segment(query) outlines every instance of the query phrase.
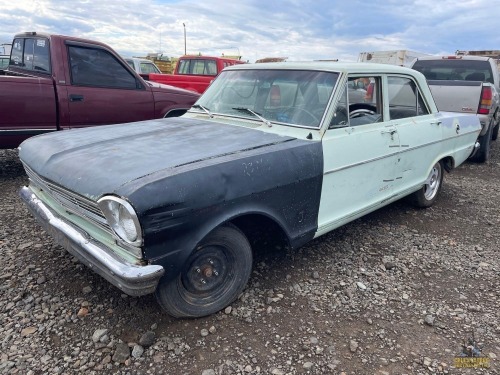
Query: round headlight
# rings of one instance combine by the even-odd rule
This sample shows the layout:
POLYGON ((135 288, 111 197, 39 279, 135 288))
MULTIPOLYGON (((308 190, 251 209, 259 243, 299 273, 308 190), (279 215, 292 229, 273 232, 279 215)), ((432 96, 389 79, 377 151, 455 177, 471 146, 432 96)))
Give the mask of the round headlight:
POLYGON ((140 224, 134 209, 128 202, 120 198, 113 196, 106 196, 98 200, 98 204, 110 226, 117 236, 124 241, 133 245, 140 245, 142 241, 140 224))

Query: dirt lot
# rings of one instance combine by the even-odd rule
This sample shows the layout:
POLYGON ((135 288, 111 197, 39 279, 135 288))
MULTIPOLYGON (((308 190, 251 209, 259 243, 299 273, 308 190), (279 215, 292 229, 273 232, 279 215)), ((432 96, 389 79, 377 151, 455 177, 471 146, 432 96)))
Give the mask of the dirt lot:
POLYGON ((163 314, 153 296, 129 298, 73 259, 43 232, 18 199, 17 190, 28 181, 14 151, 0 151, 0 373, 7 374, 300 374, 500 374, 500 232, 500 146, 497 141, 492 150, 493 160, 487 165, 467 163, 446 176, 442 193, 436 205, 428 210, 416 210, 403 201, 393 204, 318 239, 296 252, 264 252, 257 254, 250 285, 231 307, 210 317, 192 320, 176 320, 163 314), (491 367, 485 369, 454 368, 454 361, 461 351, 463 342, 472 337, 491 367))

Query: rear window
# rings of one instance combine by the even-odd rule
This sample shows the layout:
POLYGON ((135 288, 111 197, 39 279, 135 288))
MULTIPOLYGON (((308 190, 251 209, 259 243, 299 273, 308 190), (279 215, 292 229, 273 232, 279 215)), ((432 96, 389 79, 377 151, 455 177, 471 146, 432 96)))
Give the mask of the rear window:
POLYGON ((440 60, 417 60, 413 66, 414 69, 424 74, 427 80, 457 80, 480 81, 494 83, 490 63, 487 61, 458 59, 444 59, 440 60))
POLYGON ((179 61, 178 74, 193 75, 211 75, 215 76, 217 74, 217 70, 216 61, 208 59, 183 59, 179 61))
POLYGON ((48 39, 42 38, 16 38, 13 42, 10 61, 10 65, 27 70, 48 73, 51 71, 50 64, 49 43, 48 39))

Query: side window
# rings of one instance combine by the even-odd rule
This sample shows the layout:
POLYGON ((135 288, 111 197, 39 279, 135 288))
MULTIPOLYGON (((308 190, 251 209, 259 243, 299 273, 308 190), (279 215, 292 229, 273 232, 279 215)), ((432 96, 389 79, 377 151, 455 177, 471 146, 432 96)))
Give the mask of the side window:
POLYGON ((207 60, 207 69, 205 74, 212 75, 214 75, 214 77, 217 73, 217 68, 216 61, 212 60, 207 60))
POLYGON ((189 74, 189 70, 190 60, 184 59, 182 60, 180 60, 178 64, 179 64, 178 73, 181 74, 189 74))
POLYGON ((73 85, 92 86, 112 88, 131 89, 137 88, 137 83, 135 78, 112 54, 105 50, 96 48, 91 48, 76 46, 68 46, 71 70, 71 81, 73 85))
POLYGON ((50 66, 50 62, 49 43, 47 39, 34 39, 33 58, 33 70, 44 72, 51 72, 50 66))
POLYGON ((351 126, 364 125, 383 121, 383 111, 381 89, 381 78, 373 76, 357 76, 353 77, 348 77, 347 90, 348 104, 349 122, 351 126))
POLYGON ((416 86, 415 82, 409 78, 399 77, 388 77, 389 112, 390 116, 390 119, 399 119, 428 114, 428 111, 416 86))
POLYGON ((9 65, 9 58, 6 58, 0 57, 0 69, 7 69, 9 65))
POLYGON ((24 49, 25 39, 14 39, 12 47, 10 65, 12 65, 18 67, 22 67, 24 66, 23 59, 23 53, 24 49))
POLYGON ((12 65, 23 69, 49 73, 51 71, 50 66, 50 62, 49 43, 47 39, 43 38, 20 38, 14 40, 12 51, 11 60, 12 65))

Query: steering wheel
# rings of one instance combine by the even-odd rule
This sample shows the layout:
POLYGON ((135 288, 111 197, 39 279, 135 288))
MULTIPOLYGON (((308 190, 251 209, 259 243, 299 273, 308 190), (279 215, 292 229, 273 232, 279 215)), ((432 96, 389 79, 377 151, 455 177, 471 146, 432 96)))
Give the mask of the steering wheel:
POLYGON ((292 115, 291 118, 296 122, 302 125, 317 125, 320 123, 320 119, 314 114, 308 110, 302 107, 296 106, 286 108, 285 113, 292 115), (311 120, 313 121, 307 121, 307 119, 311 120))
POLYGON ((362 103, 358 103, 349 106, 349 118, 351 119, 367 115, 373 115, 377 113, 376 107, 374 105, 362 103))

